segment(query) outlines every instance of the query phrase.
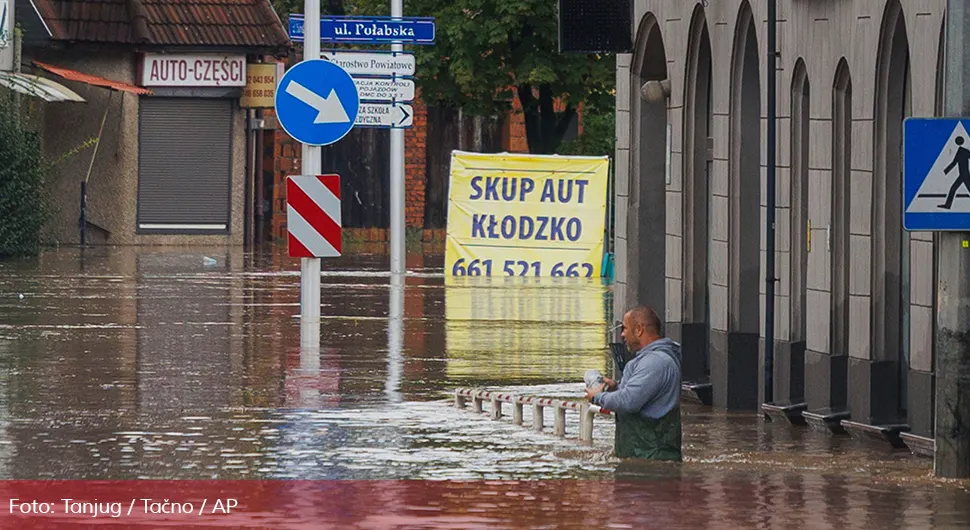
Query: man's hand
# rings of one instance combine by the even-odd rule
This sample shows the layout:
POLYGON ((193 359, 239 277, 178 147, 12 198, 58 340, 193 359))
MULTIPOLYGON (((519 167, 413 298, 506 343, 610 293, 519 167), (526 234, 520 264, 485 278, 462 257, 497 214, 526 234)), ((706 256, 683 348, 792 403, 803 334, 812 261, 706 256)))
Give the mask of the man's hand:
POLYGON ((617 387, 617 385, 616 381, 606 377, 604 377, 604 381, 606 386, 606 389, 610 391, 615 391, 617 387))
POLYGON ((607 384, 605 383, 598 387, 596 386, 590 387, 586 389, 586 398, 591 401, 594 397, 600 394, 607 388, 607 384))

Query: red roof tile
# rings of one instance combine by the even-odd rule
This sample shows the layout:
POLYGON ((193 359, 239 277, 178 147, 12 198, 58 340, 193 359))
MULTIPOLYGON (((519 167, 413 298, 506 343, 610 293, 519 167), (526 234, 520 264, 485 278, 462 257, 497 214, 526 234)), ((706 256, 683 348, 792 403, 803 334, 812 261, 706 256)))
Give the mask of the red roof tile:
POLYGON ((290 43, 287 33, 268 0, 32 0, 57 40, 128 44, 239 47, 288 47, 290 43))

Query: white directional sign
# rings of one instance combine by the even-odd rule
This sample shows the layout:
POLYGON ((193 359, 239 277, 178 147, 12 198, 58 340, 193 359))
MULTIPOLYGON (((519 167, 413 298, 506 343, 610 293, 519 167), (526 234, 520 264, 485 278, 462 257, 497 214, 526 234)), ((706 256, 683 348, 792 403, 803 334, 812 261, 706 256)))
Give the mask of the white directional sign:
POLYGON ((412 106, 407 104, 369 103, 361 103, 355 124, 356 127, 406 128, 410 128, 413 123, 413 110, 412 106))
POLYGON ((358 90, 359 96, 361 101, 398 102, 409 102, 413 100, 415 95, 415 84, 413 80, 406 79, 376 78, 353 78, 358 90))
POLYGON ((416 64, 414 55, 409 53, 395 52, 391 53, 344 51, 334 51, 326 50, 321 52, 321 58, 328 60, 336 64, 353 76, 386 76, 405 77, 414 75, 416 64))

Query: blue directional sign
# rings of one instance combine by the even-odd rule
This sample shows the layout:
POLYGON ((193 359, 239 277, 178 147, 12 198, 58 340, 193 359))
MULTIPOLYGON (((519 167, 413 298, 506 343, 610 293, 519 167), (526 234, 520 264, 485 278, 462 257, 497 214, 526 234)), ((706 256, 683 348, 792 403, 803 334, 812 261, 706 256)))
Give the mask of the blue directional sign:
POLYGON ((970 127, 970 118, 907 118, 904 122, 904 170, 903 225, 907 231, 970 231, 970 127))
MULTIPOLYGON (((375 43, 390 44, 394 43, 409 44, 430 45, 434 43, 436 35, 434 17, 321 17, 321 25, 320 29, 321 41, 351 43, 375 43)), ((302 42, 304 38, 304 14, 290 14, 289 19, 289 37, 295 42, 302 42)))
POLYGON ((323 146, 337 142, 353 128, 358 115, 360 104, 358 90, 353 79, 344 69, 329 61, 321 59, 312 59, 298 63, 287 71, 281 79, 276 93, 275 108, 280 125, 292 138, 306 145, 323 146))

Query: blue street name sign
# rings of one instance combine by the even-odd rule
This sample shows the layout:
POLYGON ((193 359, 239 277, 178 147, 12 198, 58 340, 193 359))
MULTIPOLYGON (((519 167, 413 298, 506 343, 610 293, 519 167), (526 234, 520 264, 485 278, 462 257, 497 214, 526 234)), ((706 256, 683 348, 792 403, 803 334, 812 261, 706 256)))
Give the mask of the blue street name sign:
MULTIPOLYGON (((321 41, 351 43, 378 43, 389 44, 396 43, 407 44, 430 45, 434 43, 436 35, 434 17, 321 17, 320 29, 321 41)), ((289 17, 289 37, 295 42, 302 42, 304 38, 304 15, 292 13, 289 17)))
POLYGON ((340 140, 353 128, 358 116, 360 104, 358 90, 352 77, 341 67, 327 60, 316 59, 303 61, 290 68, 282 77, 276 90, 275 105, 276 114, 281 126, 292 138, 306 145, 319 146, 329 145, 340 140))
POLYGON ((970 118, 907 118, 904 122, 903 224, 905 229, 911 231, 970 231, 970 132, 970 118))

